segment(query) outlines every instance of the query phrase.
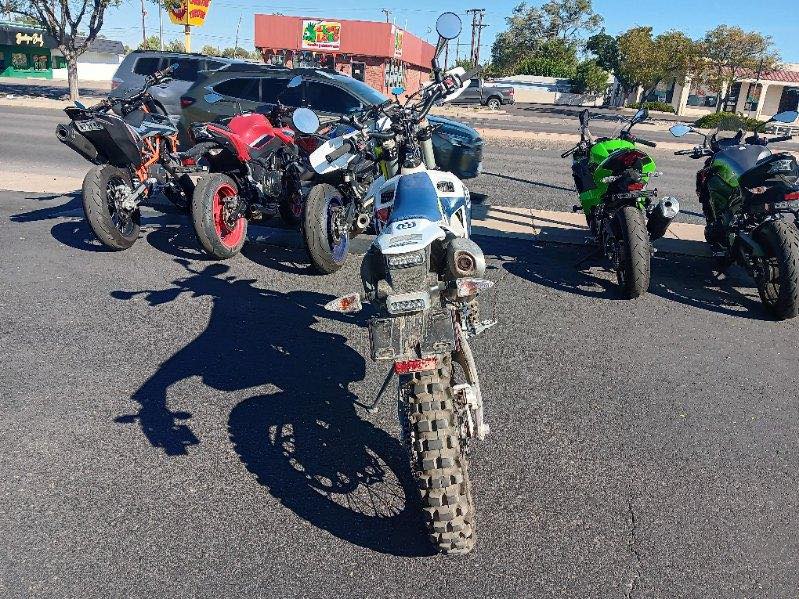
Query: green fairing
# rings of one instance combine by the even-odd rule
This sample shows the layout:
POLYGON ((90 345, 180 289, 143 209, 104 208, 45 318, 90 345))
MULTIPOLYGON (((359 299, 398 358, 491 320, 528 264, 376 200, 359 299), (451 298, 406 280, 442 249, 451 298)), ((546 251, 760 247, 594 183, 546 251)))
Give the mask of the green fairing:
MULTIPOLYGON (((608 190, 609 184, 602 182, 603 178, 613 175, 612 171, 602 167, 612 156, 616 152, 620 150, 636 149, 640 150, 634 143, 620 139, 612 139, 594 144, 590 149, 589 162, 597 165, 593 175, 595 187, 580 194, 580 199, 583 211, 587 216, 600 202, 608 190)), ((656 167, 654 160, 649 157, 649 161, 644 163, 641 173, 646 174, 654 172, 656 167)), ((645 201, 642 197, 638 203, 643 210, 645 201)), ((643 182, 648 183, 650 177, 645 177, 643 182)))

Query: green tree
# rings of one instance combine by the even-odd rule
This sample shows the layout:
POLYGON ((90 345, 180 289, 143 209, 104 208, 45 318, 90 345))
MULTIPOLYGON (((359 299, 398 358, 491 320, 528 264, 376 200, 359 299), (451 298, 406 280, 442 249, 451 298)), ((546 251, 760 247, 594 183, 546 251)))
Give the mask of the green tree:
POLYGON ((592 54, 596 57, 597 64, 603 69, 610 72, 614 72, 618 69, 619 61, 619 49, 618 42, 616 38, 603 31, 588 38, 585 47, 586 51, 592 54))
POLYGON ((604 20, 602 16, 594 12, 592 5, 592 0, 551 0, 542 6, 541 9, 545 16, 547 31, 547 37, 560 37, 564 39, 575 37, 579 32, 584 31, 590 32, 598 29, 604 20))
POLYGON ((201 50, 202 54, 210 56, 222 56, 222 51, 217 47, 210 45, 204 45, 201 50))
POLYGON ((491 59, 492 68, 497 72, 511 74, 521 72, 521 65, 524 61, 527 71, 532 64, 556 66, 558 70, 569 68, 560 57, 553 56, 554 46, 545 49, 549 54, 545 57, 538 56, 546 42, 558 40, 576 48, 579 34, 597 29, 603 19, 593 11, 591 0, 551 0, 540 7, 528 6, 525 2, 517 5, 510 16, 506 18, 507 29, 498 34, 492 46, 491 59))
POLYGON ((74 101, 79 98, 77 60, 97 37, 104 23, 105 12, 109 7, 118 5, 120 0, 5 0, 2 4, 4 12, 24 18, 35 20, 38 26, 42 27, 55 41, 67 64, 70 99, 74 101))
POLYGON ((185 52, 185 45, 183 41, 179 40, 172 40, 165 43, 164 46, 164 50, 170 52, 185 52))
POLYGON ((535 55, 525 58, 517 65, 516 72, 520 74, 553 77, 573 77, 578 63, 576 56, 577 50, 577 44, 560 38, 550 38, 543 42, 535 55))
POLYGON ((596 59, 589 59, 581 62, 576 66, 575 75, 572 80, 572 92, 580 94, 585 94, 600 95, 605 93, 609 86, 609 73, 602 68, 596 59))
POLYGON ((143 50, 149 50, 156 51, 160 49, 160 39, 158 35, 152 35, 147 37, 144 41, 139 44, 138 49, 143 50))
POLYGON ((727 91, 724 98, 719 94, 715 111, 719 112, 728 99, 731 85, 735 78, 742 70, 767 72, 777 68, 780 58, 778 53, 774 51, 772 38, 756 32, 747 32, 739 27, 720 25, 706 33, 702 43, 703 68, 697 71, 697 79, 704 81, 712 88, 721 91, 726 85, 727 91))

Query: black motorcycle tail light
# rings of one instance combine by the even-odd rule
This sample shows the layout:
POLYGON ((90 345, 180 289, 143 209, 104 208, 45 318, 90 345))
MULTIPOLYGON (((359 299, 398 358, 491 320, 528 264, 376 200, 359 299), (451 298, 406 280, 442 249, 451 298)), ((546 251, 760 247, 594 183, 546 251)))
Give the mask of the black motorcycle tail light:
POLYGON ((627 186, 628 191, 640 191, 644 189, 644 183, 642 182, 633 182, 635 183, 631 183, 627 186))
POLYGON ((792 192, 790 193, 786 193, 784 197, 785 201, 799 201, 799 192, 792 192))

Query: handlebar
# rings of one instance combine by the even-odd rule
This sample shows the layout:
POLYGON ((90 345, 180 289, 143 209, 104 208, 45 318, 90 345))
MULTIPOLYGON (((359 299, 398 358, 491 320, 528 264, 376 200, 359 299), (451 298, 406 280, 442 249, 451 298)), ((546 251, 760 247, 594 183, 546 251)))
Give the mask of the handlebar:
POLYGON ((793 139, 793 136, 789 134, 789 135, 782 136, 774 138, 768 140, 768 143, 773 143, 785 141, 789 141, 789 140, 793 139))
POLYGON ((331 163, 337 159, 351 152, 352 148, 351 144, 348 140, 344 140, 344 143, 340 147, 326 156, 327 163, 331 163))
POLYGON ((640 138, 635 137, 637 138, 634 138, 635 143, 639 143, 646 146, 653 147, 657 147, 657 143, 655 142, 640 138))
POLYGON ((578 145, 572 148, 561 154, 561 158, 565 158, 569 156, 575 152, 578 148, 580 146, 578 145))

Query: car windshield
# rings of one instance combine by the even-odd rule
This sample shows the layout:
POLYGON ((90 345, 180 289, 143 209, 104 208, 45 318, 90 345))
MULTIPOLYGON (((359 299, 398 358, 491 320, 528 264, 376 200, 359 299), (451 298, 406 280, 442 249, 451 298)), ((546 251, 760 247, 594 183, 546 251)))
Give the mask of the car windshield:
POLYGON ((334 75, 331 77, 342 85, 347 87, 350 91, 358 96, 367 103, 375 105, 385 102, 388 98, 373 88, 361 81, 344 75, 334 75))

